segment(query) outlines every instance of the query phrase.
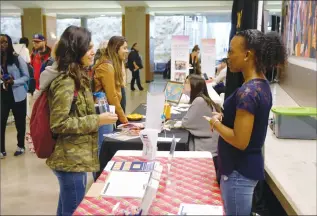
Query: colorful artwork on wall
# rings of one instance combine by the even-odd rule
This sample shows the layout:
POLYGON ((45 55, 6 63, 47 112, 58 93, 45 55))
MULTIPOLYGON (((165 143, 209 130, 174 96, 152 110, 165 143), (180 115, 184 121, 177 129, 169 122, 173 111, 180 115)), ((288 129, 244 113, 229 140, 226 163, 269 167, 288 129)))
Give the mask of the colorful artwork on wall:
POLYGON ((317 58, 316 54, 317 28, 317 1, 310 1, 284 0, 283 5, 283 25, 284 27, 282 32, 284 41, 287 46, 287 50, 289 55, 311 58, 317 58))

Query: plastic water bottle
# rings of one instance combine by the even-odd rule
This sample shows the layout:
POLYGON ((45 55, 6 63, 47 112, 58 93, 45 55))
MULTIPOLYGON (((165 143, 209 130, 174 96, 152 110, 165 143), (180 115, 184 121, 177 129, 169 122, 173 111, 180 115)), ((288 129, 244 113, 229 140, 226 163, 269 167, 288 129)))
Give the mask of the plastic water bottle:
POLYGON ((106 112, 110 112, 110 110, 108 102, 106 98, 106 96, 104 92, 97 92, 93 94, 95 95, 93 96, 95 96, 97 101, 96 110, 97 114, 105 113, 106 112))

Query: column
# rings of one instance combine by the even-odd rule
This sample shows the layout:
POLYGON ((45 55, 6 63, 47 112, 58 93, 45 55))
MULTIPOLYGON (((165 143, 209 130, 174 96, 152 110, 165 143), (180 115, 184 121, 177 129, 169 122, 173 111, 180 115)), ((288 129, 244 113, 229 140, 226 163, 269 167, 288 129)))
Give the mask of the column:
POLYGON ((123 31, 128 42, 129 47, 131 47, 133 43, 138 43, 139 51, 139 53, 142 59, 143 66, 144 66, 143 70, 140 71, 140 75, 141 81, 143 84, 146 80, 146 74, 148 71, 146 70, 146 66, 148 59, 147 60, 146 47, 146 39, 147 41, 146 34, 146 8, 144 7, 125 7, 125 31, 123 31))
MULTIPOLYGON (((43 18, 42 9, 40 8, 25 8, 24 10, 23 8, 22 27, 22 34, 23 36, 28 38, 31 41, 34 34, 39 33, 44 34, 43 23, 43 18)), ((30 43, 29 48, 30 49, 32 49, 32 43, 30 43)))
POLYGON ((85 17, 81 17, 81 27, 88 28, 87 26, 88 26, 87 22, 87 18, 85 17))
POLYGON ((47 40, 47 45, 50 47, 52 47, 56 41, 57 39, 57 35, 56 37, 57 32, 56 21, 56 16, 52 16, 44 15, 43 18, 43 33, 47 40))

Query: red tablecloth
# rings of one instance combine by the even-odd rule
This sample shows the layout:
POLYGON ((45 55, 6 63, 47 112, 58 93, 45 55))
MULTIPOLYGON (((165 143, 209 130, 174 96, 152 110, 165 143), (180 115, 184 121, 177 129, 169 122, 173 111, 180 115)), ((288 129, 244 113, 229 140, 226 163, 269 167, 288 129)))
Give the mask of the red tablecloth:
MULTIPOLYGON (((156 158, 163 166, 163 172, 161 177, 160 184, 155 200, 153 202, 148 214, 153 215, 177 214, 181 203, 192 204, 201 204, 218 205, 223 206, 219 185, 216 180, 216 176, 212 158, 173 158, 172 166, 169 177, 171 184, 166 185, 167 173, 167 163, 168 159, 166 158, 156 158)), ((110 215, 114 206, 117 202, 120 202, 120 209, 127 209, 132 206, 139 206, 141 199, 129 198, 119 198, 101 197, 96 198, 94 197, 85 197, 74 213, 74 215, 110 215)), ((112 161, 145 161, 140 157, 114 157, 112 161)), ((96 181, 100 183, 105 182, 108 173, 104 171, 96 181)))

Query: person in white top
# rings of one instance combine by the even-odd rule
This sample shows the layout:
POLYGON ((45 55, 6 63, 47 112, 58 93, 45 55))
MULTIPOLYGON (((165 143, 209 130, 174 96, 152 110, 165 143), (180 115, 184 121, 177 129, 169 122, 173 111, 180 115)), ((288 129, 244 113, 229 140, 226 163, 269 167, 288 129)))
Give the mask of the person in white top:
POLYGON ((16 53, 23 58, 23 59, 26 63, 30 63, 30 54, 28 48, 29 42, 28 38, 24 37, 22 37, 19 42, 19 44, 14 44, 13 46, 16 53))
POLYGON ((217 67, 217 71, 216 76, 215 78, 211 78, 213 87, 214 87, 214 89, 220 96, 220 94, 225 92, 225 86, 227 71, 227 59, 225 58, 223 59, 222 59, 220 63, 217 67))

